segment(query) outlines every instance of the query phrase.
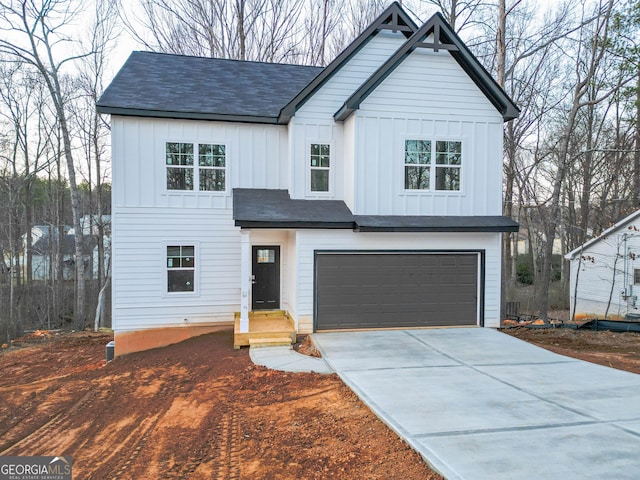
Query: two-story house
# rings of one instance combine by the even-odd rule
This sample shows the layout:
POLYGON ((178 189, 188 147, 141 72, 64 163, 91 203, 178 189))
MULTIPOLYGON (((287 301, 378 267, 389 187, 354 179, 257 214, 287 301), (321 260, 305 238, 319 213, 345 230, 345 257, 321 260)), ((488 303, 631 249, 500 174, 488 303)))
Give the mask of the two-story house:
POLYGON ((286 312, 298 333, 340 329, 446 326, 500 326, 501 232, 518 230, 516 222, 502 216, 502 124, 518 115, 518 109, 438 13, 419 28, 396 2, 392 4, 326 68, 133 52, 98 103, 99 112, 111 114, 113 171, 113 320, 116 354, 167 344, 238 321, 240 332, 248 331, 252 311, 273 310, 286 312))

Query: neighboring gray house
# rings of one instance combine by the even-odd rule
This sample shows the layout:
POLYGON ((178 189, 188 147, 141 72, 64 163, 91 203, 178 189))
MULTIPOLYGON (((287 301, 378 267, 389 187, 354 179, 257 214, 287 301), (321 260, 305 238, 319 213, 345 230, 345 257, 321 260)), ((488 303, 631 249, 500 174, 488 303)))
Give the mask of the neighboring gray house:
POLYGON ((133 52, 97 104, 99 112, 111 114, 112 135, 113 319, 117 354, 157 346, 232 324, 237 313, 241 332, 249 332, 250 311, 283 310, 299 333, 337 329, 451 326, 500 326, 501 232, 518 230, 516 222, 502 216, 502 157, 503 123, 518 116, 518 109, 438 13, 418 28, 398 3, 393 3, 326 68, 133 52))
MULTIPOLYGON (((56 276, 56 256, 60 247, 62 267, 62 276, 64 280, 73 280, 75 276, 75 236, 73 228, 69 226, 63 226, 63 237, 59 240, 59 227, 47 225, 35 225, 31 230, 32 279, 38 281, 50 279, 56 276)), ((97 236, 85 234, 84 239, 84 247, 85 269, 88 278, 97 279, 97 265, 98 260, 97 247, 97 236), (92 272, 92 276, 88 276, 89 272, 92 272)), ((24 276, 27 272, 27 234, 22 237, 23 247, 20 256, 20 264, 24 276)), ((110 262, 108 257, 110 253, 110 238, 105 236, 105 264, 107 269, 110 262)))
MULTIPOLYGON (((32 243, 30 248, 32 257, 32 268, 31 275, 33 280, 44 280, 52 278, 55 274, 54 270, 56 267, 55 257, 59 246, 62 259, 62 275, 64 280, 70 280, 74 278, 74 235, 70 233, 71 229, 68 225, 63 227, 63 236, 59 242, 59 228, 48 225, 36 225, 32 227, 31 234, 32 243)), ((24 275, 26 276, 27 270, 27 264, 26 253, 29 247, 27 244, 27 235, 23 235, 23 245, 22 252, 20 256, 20 263, 24 275)))
POLYGON ((627 314, 640 314, 640 209, 621 220, 598 236, 567 254, 565 258, 570 261, 570 304, 571 312, 577 319, 594 318, 624 319, 627 314))

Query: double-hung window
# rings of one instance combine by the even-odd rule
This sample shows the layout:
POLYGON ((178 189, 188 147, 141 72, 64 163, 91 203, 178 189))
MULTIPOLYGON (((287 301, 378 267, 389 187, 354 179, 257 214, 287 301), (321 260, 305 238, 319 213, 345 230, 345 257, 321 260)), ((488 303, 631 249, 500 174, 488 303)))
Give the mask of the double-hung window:
POLYGON ((218 144, 166 142, 166 161, 167 169, 166 174, 167 190, 214 192, 226 192, 226 146, 218 144))
POLYGON ((167 269, 167 292, 195 292, 195 245, 170 245, 166 247, 167 269))
POLYGON ((311 144, 310 149, 310 188, 311 192, 329 192, 330 166, 330 144, 311 144))
POLYGON ((460 191, 461 183, 462 145, 461 141, 423 140, 412 140, 405 140, 404 159, 404 190, 443 191, 460 191))

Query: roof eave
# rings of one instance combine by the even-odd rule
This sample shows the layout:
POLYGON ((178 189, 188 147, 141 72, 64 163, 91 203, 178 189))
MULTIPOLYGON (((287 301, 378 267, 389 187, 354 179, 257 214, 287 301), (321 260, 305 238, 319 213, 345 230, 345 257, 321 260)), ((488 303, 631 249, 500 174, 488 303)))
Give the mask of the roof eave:
POLYGON ((386 232, 405 233, 412 232, 437 233, 493 233, 516 232, 520 229, 518 225, 511 225, 507 226, 452 226, 448 227, 444 226, 412 226, 390 227, 383 226, 379 227, 371 226, 358 226, 358 231, 363 232, 386 232))
POLYGON ((248 123, 273 124, 279 123, 277 117, 244 115, 232 115, 211 113, 195 112, 180 112, 159 110, 143 109, 136 109, 117 107, 102 106, 97 104, 97 113, 125 116, 147 117, 154 118, 167 118, 178 119, 199 120, 218 121, 248 123))
POLYGON ((235 226, 243 228, 268 229, 354 229, 354 222, 329 222, 307 221, 266 221, 244 220, 235 219, 235 226))
POLYGON ((610 227, 604 231, 598 236, 589 240, 581 245, 577 248, 565 254, 564 258, 568 260, 572 260, 579 253, 590 247, 594 244, 605 238, 614 232, 627 225, 640 216, 640 210, 638 210, 620 220, 610 227))

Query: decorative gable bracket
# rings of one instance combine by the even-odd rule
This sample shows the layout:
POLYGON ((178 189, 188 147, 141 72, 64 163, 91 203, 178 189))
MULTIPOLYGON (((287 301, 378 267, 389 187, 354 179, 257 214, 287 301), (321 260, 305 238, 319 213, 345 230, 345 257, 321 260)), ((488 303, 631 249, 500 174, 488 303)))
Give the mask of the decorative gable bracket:
MULTIPOLYGON (((390 30, 395 33, 398 32, 408 32, 411 34, 413 34, 417 28, 415 25, 411 25, 409 24, 405 15, 399 15, 399 10, 392 10, 389 18, 388 18, 378 26, 378 30, 390 30)), ((399 4, 396 8, 400 9, 399 4)))
POLYGON ((433 32, 434 42, 416 42, 415 46, 421 48, 428 48, 432 49, 437 53, 440 49, 450 51, 459 51, 459 48, 455 44, 451 43, 442 43, 441 33, 441 29, 439 24, 435 24, 433 32))

